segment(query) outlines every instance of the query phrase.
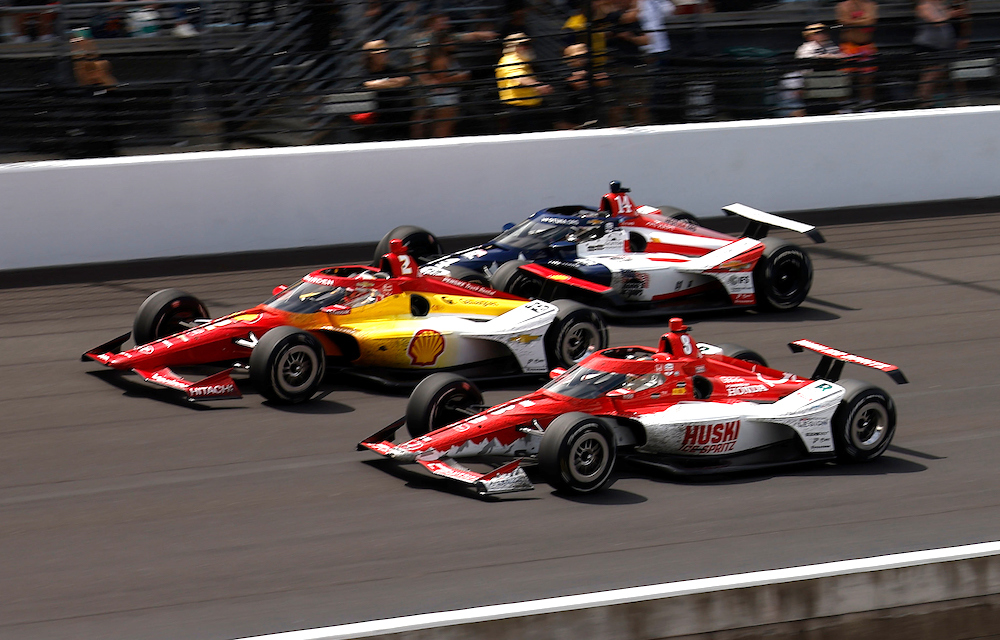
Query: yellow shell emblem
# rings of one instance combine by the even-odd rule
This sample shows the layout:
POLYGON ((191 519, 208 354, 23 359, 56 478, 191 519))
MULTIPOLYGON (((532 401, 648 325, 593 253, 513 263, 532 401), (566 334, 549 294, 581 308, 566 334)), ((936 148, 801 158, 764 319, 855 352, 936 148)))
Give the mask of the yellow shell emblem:
POLYGON ((562 274, 554 274, 546 276, 551 280, 562 281, 569 280, 570 276, 562 274))
POLYGON ((430 366, 435 364, 438 358, 444 350, 445 346, 445 340, 442 334, 434 330, 428 329, 422 329, 412 336, 407 352, 411 359, 412 364, 420 366, 430 366))

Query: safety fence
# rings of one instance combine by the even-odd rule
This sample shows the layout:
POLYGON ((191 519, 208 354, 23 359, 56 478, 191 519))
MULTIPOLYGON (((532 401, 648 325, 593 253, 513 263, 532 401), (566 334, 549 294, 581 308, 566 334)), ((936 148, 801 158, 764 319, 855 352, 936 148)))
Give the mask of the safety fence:
POLYGON ((681 15, 666 25, 674 45, 672 55, 620 62, 613 48, 592 47, 582 56, 566 56, 568 44, 597 41, 595 28, 584 31, 563 30, 562 15, 532 14, 533 72, 549 89, 536 107, 520 108, 500 101, 495 73, 503 48, 500 6, 475 4, 452 10, 451 25, 437 33, 399 3, 377 16, 368 16, 368 3, 208 1, 155 6, 145 2, 75 3, 6 9, 8 16, 34 15, 35 42, 3 46, 0 63, 0 153, 37 152, 69 157, 114 156, 125 147, 223 148, 389 140, 626 125, 702 122, 1000 102, 997 62, 1000 23, 994 31, 992 9, 980 15, 983 34, 956 50, 916 52, 910 43, 914 27, 911 8, 890 4, 879 30, 888 42, 870 59, 798 60, 793 55, 803 24, 832 14, 831 7, 742 14, 681 15), (95 86, 80 86, 79 64, 106 60, 109 80, 95 86), (387 68, 368 67, 373 39, 385 40, 387 68), (402 87, 373 89, 364 82, 380 76, 406 78, 402 87), (427 54, 441 51, 443 70, 428 67, 427 54), (591 82, 571 82, 573 72, 583 72, 591 82))

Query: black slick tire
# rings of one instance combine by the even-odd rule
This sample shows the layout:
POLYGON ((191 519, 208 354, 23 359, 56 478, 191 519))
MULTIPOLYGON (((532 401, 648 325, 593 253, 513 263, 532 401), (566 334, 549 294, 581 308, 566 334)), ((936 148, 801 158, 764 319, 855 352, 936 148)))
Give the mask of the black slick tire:
POLYGON ((175 334, 187 328, 184 324, 199 319, 207 319, 209 315, 206 306, 197 298, 179 289, 164 289, 151 294, 140 306, 134 318, 132 336, 136 345, 140 345, 175 334))
POLYGON ((477 386, 466 378, 457 374, 440 372, 428 376, 415 387, 408 400, 406 410, 406 425, 411 438, 420 437, 432 431, 472 415, 472 407, 483 405, 483 396, 477 386))
POLYGON ((585 305, 571 300, 558 300, 552 303, 559 308, 556 318, 547 330, 544 339, 547 359, 550 370, 559 367, 568 368, 576 364, 594 350, 606 348, 608 344, 608 330, 607 325, 600 313, 585 305))
POLYGON ((265 334, 253 349, 249 361, 249 378, 254 388, 268 400, 281 404, 297 404, 311 399, 322 381, 325 370, 325 354, 318 340, 309 332, 293 327, 283 326, 272 329, 265 334))
POLYGON ((569 493, 582 494, 594 493, 603 489, 610 483, 616 459, 616 442, 613 428, 605 419, 578 412, 562 414, 553 420, 543 434, 538 456, 539 468, 550 484, 558 490, 569 493))
POLYGON ((872 460, 882 455, 891 442, 896 424, 896 409, 893 401, 887 392, 873 385, 855 380, 842 380, 837 383, 845 388, 846 392, 832 419, 832 430, 836 453, 840 460, 846 462, 864 462, 872 460))
POLYGON ((765 248, 753 271, 753 279, 758 307, 772 311, 786 311, 798 307, 806 298, 811 287, 813 272, 811 261, 808 255, 801 247, 775 238, 764 238, 762 241, 765 248))
POLYGON ((382 256, 390 252, 390 240, 399 238, 407 248, 409 255, 420 263, 425 262, 429 257, 442 254, 442 249, 437 238, 428 231, 420 227, 409 225, 404 225, 395 228, 385 235, 378 243, 374 253, 373 265, 378 267, 381 261, 382 256))

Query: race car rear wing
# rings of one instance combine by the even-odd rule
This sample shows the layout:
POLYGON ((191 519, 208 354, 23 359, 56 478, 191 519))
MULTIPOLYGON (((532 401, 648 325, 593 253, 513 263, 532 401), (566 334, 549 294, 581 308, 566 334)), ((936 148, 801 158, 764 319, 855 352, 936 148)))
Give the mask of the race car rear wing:
POLYGON ((817 343, 807 340, 799 340, 787 344, 795 354, 807 349, 823 355, 820 362, 811 377, 814 380, 824 380, 835 382, 840 378, 844 363, 851 363, 865 366, 885 372, 898 384, 907 384, 908 381, 900 369, 894 365, 851 354, 817 343))
POLYGON ((766 237, 769 229, 773 227, 782 228, 805 234, 817 243, 824 243, 825 239, 816 227, 778 216, 737 203, 721 208, 728 215, 738 215, 750 221, 742 236, 759 240, 766 237))

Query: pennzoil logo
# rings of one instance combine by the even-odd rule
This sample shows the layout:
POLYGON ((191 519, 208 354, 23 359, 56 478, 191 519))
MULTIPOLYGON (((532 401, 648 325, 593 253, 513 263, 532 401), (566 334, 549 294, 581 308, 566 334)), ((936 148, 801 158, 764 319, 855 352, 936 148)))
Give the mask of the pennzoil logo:
POLYGON ((570 280, 570 276, 562 274, 553 274, 547 276, 549 280, 562 281, 570 280))
POLYGON ((442 334, 432 329, 422 329, 412 336, 407 352, 411 359, 412 364, 420 366, 431 366, 435 364, 439 356, 443 353, 445 346, 445 340, 442 334))

